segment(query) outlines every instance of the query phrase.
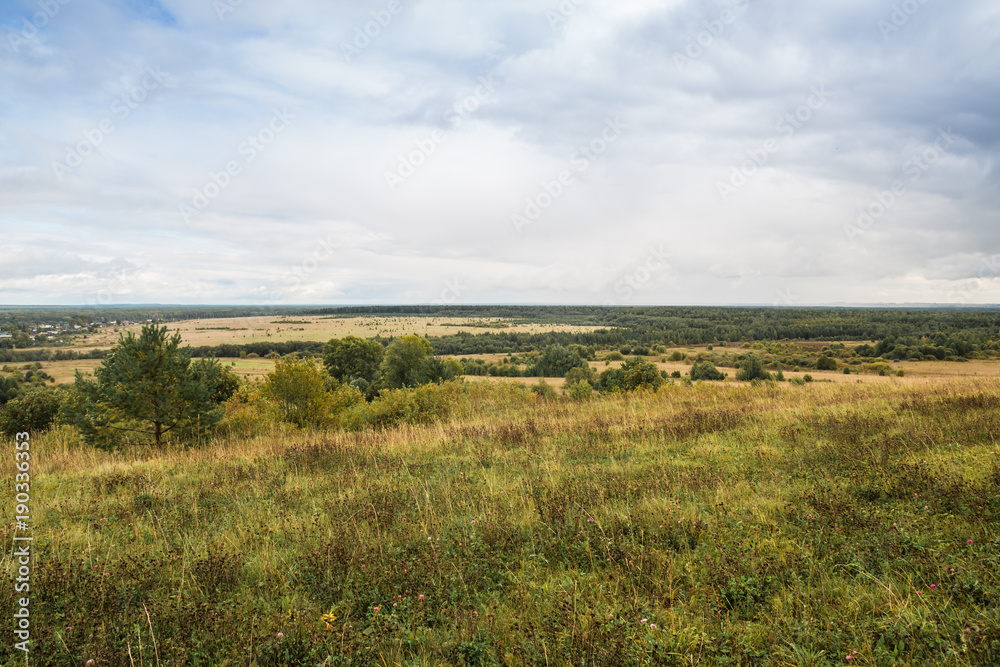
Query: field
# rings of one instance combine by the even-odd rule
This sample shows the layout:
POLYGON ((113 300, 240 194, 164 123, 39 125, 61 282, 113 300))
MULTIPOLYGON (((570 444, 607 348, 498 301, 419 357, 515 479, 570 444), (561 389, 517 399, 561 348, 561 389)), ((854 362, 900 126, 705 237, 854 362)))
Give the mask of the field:
MULTIPOLYGON (((437 336, 447 336, 463 331, 475 332, 490 331, 537 333, 552 331, 591 331, 597 327, 556 324, 524 323, 498 317, 486 318, 371 316, 364 317, 304 316, 219 318, 188 320, 168 323, 170 331, 179 330, 186 344, 193 346, 214 345, 225 343, 245 344, 259 342, 304 341, 325 341, 350 335, 366 338, 379 337, 396 337, 409 334, 437 336)), ((114 346, 121 332, 130 331, 138 333, 142 325, 134 325, 103 329, 86 337, 77 336, 72 347, 87 349, 105 349, 114 346)))
MULTIPOLYGON (((995 378, 923 381, 881 377, 879 383, 785 386, 670 385, 655 393, 602 397, 589 402, 547 401, 506 384, 468 383, 443 422, 353 433, 296 430, 273 423, 226 435, 205 446, 159 453, 143 447, 114 454, 85 448, 65 426, 34 440, 32 500, 37 519, 32 578, 33 664, 160 665, 582 665, 888 665, 893 664, 988 665, 1000 662, 1000 466, 995 439, 1000 432, 1000 383, 995 378)), ((4 492, 13 497, 14 462, 3 459, 4 492)))

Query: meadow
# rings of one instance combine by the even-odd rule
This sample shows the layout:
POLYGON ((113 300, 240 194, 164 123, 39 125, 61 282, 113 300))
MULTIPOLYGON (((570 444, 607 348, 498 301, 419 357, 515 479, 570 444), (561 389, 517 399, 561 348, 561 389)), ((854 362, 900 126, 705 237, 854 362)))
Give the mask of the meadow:
MULTIPOLYGON (((382 337, 386 338, 412 334, 423 336, 449 336, 461 331, 477 332, 494 330, 514 333, 579 332, 591 331, 597 327, 557 323, 540 323, 497 317, 476 317, 360 316, 297 316, 264 316, 192 319, 170 322, 170 329, 180 331, 186 344, 194 346, 216 345, 226 343, 242 344, 267 342, 308 341, 324 342, 335 337, 356 336, 364 338, 382 337)), ((141 331, 141 323, 125 326, 109 327, 85 336, 75 336, 72 347, 83 349, 104 349, 112 347, 117 341, 120 333, 141 331)))
MULTIPOLYGON (((247 403, 228 414, 215 440, 188 448, 95 450, 65 425, 33 437, 34 548, 32 665, 1000 665, 1000 446, 1000 379, 980 377, 922 379, 879 377, 875 383, 698 383, 578 401, 546 399, 511 381, 447 383, 447 407, 432 418, 355 431, 299 429, 280 423, 262 404, 247 403)), ((6 497, 13 497, 14 461, 5 456, 0 477, 6 497)), ((0 664, 23 664, 5 641, 0 664)), ((9 552, 2 560, 6 573, 15 571, 9 552)))

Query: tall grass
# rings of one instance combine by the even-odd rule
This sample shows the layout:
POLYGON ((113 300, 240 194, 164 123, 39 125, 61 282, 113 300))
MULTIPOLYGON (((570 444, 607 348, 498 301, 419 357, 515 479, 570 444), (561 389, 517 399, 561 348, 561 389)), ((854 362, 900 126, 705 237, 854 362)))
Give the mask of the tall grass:
MULTIPOLYGON (((782 386, 668 386, 656 393, 603 397, 588 402, 550 401, 515 386, 473 383, 450 396, 451 408, 430 422, 348 431, 295 430, 265 420, 199 447, 160 452, 145 448, 109 453, 87 449, 67 427, 37 437, 33 465, 36 483, 33 664, 164 665, 414 665, 987 664, 1000 662, 1000 467, 995 440, 1000 432, 1000 382, 782 386)), ((13 497, 12 457, 4 457, 2 478, 6 497, 13 497)), ((0 655, 6 665, 18 661, 6 641, 0 655)))

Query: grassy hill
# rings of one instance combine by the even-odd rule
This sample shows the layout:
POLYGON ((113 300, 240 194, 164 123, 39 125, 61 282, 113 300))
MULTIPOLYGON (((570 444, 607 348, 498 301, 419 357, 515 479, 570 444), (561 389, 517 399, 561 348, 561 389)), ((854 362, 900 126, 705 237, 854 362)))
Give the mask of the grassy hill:
MULTIPOLYGON (((466 383, 443 421, 352 433, 292 430, 262 414, 227 417, 223 437, 201 447, 163 452, 140 448, 116 454, 84 448, 67 427, 34 438, 33 664, 162 665, 399 665, 994 664, 1000 661, 1000 446, 1000 381, 969 378, 928 383, 667 386, 657 393, 601 397, 589 402, 547 401, 509 383, 466 383)), ((4 458, 4 493, 13 498, 14 461, 4 458)), ((5 642, 0 663, 21 664, 5 642)), ((8 553, 2 564, 12 574, 16 565, 8 553)))

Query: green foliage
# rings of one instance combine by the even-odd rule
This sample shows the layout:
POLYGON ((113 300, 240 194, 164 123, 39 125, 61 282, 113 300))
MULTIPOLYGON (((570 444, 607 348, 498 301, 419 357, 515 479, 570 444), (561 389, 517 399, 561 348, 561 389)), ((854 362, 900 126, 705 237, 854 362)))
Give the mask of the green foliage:
MULTIPOLYGON (((326 390, 326 375, 313 360, 288 358, 276 361, 274 371, 267 376, 263 386, 263 395, 279 405, 285 420, 300 427, 329 425, 333 419, 334 396, 326 390)), ((350 387, 348 391, 357 391, 350 387)))
POLYGON ((378 374, 380 365, 385 355, 382 345, 376 341, 367 340, 353 336, 347 336, 341 339, 332 338, 324 346, 322 356, 324 365, 329 375, 341 382, 348 384, 357 379, 362 379, 369 383, 374 382, 378 374))
POLYGON ((819 357, 816 364, 817 370, 824 371, 836 371, 838 367, 837 361, 832 357, 825 354, 819 357))
POLYGON ((386 428, 403 424, 427 424, 444 418, 464 400, 465 388, 463 383, 447 382, 441 384, 427 384, 412 388, 382 390, 377 399, 369 403, 357 402, 340 412, 339 420, 342 426, 350 430, 360 430, 366 428, 386 428))
POLYGON ((571 384, 567 384, 568 388, 567 393, 572 400, 579 401, 583 401, 591 399, 594 392, 593 385, 585 380, 581 380, 571 384))
POLYGON ((19 383, 14 379, 0 376, 0 406, 4 405, 9 401, 18 396, 21 392, 19 383))
POLYGON ((435 383, 439 384, 445 382, 454 380, 461 375, 461 364, 457 370, 453 360, 436 357, 428 357, 423 363, 413 377, 414 382, 418 385, 435 383))
POLYGON ((551 385, 547 383, 544 378, 539 379, 539 383, 530 387, 531 391, 542 398, 548 400, 554 400, 558 399, 558 395, 554 388, 551 385))
POLYGON ((598 386, 602 391, 613 392, 626 392, 641 389, 658 389, 665 381, 655 364, 646 361, 638 356, 625 362, 620 368, 606 370, 601 373, 598 386))
POLYGON ((669 358, 671 362, 678 362, 682 361, 686 358, 686 354, 676 349, 669 358))
POLYGON ((736 377, 738 381, 768 380, 772 379, 771 375, 764 367, 763 359, 756 354, 751 353, 744 358, 740 365, 740 370, 736 377))
POLYGON ((599 379, 598 374, 593 368, 587 365, 572 368, 565 374, 565 382, 566 386, 574 385, 584 381, 593 387, 597 385, 599 379))
POLYGON ((433 350, 430 344, 423 338, 413 335, 406 335, 392 342, 387 349, 380 367, 381 373, 381 382, 385 388, 394 389, 416 386, 420 377, 420 372, 426 360, 433 356, 433 350))
POLYGON ((690 380, 695 381, 703 380, 710 381, 720 381, 725 379, 725 375, 720 371, 710 362, 705 361, 693 364, 690 373, 690 380))
POLYGON ((117 344, 94 373, 95 380, 87 380, 77 371, 73 395, 63 408, 64 421, 78 427, 87 443, 104 448, 113 447, 123 443, 152 443, 159 448, 169 437, 187 443, 207 437, 221 418, 223 410, 213 401, 212 391, 220 391, 222 372, 208 363, 192 366, 188 350, 180 350, 180 333, 168 337, 167 328, 147 323, 138 337, 131 333, 121 335, 117 344), (221 381, 210 388, 202 381, 206 377, 221 381))
POLYGON ((546 377, 564 377, 571 369, 587 367, 587 363, 574 351, 561 345, 551 345, 546 347, 531 371, 532 375, 546 377))
POLYGON ((34 434, 43 431, 56 422, 61 408, 61 392, 57 390, 34 388, 10 401, 0 409, 0 433, 12 438, 16 433, 27 432, 34 434))
POLYGON ((210 400, 214 403, 219 404, 228 401, 235 393, 241 385, 241 378, 228 367, 224 367, 216 359, 201 359, 192 363, 191 370, 201 383, 206 387, 210 400))

